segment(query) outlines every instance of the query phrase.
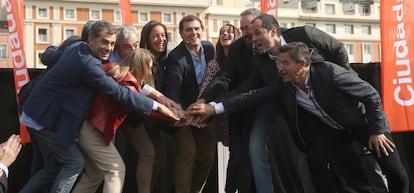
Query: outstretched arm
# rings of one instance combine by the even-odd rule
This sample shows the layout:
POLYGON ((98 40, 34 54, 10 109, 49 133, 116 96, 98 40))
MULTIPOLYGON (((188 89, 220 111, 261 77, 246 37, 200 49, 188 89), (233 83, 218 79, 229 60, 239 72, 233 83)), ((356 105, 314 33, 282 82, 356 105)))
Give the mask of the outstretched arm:
POLYGON ((145 95, 153 99, 162 104, 163 104, 169 108, 180 109, 182 109, 181 106, 176 103, 172 100, 161 93, 161 92, 154 88, 149 85, 145 84, 142 89, 142 90, 144 94, 145 95))

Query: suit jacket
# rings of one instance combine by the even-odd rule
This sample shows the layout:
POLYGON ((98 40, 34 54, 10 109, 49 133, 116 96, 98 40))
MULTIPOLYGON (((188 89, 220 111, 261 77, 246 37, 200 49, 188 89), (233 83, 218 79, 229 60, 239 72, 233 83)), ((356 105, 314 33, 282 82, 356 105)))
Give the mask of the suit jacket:
POLYGON ((238 90, 232 91, 235 93, 239 93, 246 92, 253 89, 258 89, 269 85, 276 80, 279 75, 276 63, 276 61, 270 58, 269 54, 265 53, 266 54, 257 54, 252 57, 252 65, 253 63, 252 69, 248 77, 241 83, 237 89, 238 90))
POLYGON ((218 72, 209 84, 207 88, 201 93, 200 98, 210 101, 215 99, 222 94, 227 90, 232 90, 238 87, 243 81, 249 75, 252 68, 252 63, 253 51, 251 47, 247 47, 243 39, 241 37, 230 45, 229 54, 228 58, 224 62, 222 69, 218 72))
MULTIPOLYGON (((349 64, 347 54, 342 43, 326 33, 314 27, 308 26, 304 26, 300 27, 292 28, 282 30, 282 37, 288 42, 300 41, 306 43, 312 51, 312 62, 328 60, 349 70, 352 69, 349 64)), ((253 89, 256 89, 270 85, 278 76, 278 70, 274 60, 270 59, 269 55, 267 54, 257 54, 252 57, 252 70, 247 79, 244 80, 233 94, 246 92, 253 89)))
MULTIPOLYGON (((199 94, 199 88, 197 84, 195 71, 191 55, 183 42, 182 42, 168 54, 168 58, 166 62, 165 82, 164 83, 165 95, 167 96, 179 104, 185 109, 192 103, 195 102, 199 94)), ((201 41, 204 52, 206 64, 214 58, 214 47, 212 43, 207 41, 201 41)))
MULTIPOLYGON (((228 58, 224 62, 222 69, 216 74, 212 80, 208 85, 204 91, 200 94, 200 98, 204 99, 209 102, 216 99, 220 96, 227 91, 231 91, 239 87, 242 82, 246 79, 250 73, 252 68, 252 64, 253 50, 251 47, 247 47, 243 39, 241 37, 230 45, 229 54, 228 58)), ((254 111, 247 109, 244 111, 236 112, 229 114, 229 124, 235 123, 249 127, 254 111)))
POLYGON ((305 43, 311 50, 311 58, 313 62, 320 61, 328 61, 332 62, 349 70, 354 71, 350 66, 347 53, 343 44, 343 43, 333 37, 327 33, 315 27, 306 25, 287 29, 281 29, 282 35, 286 42, 294 42, 299 41, 305 43))
POLYGON ((57 63, 46 73, 33 90, 27 101, 23 107, 23 111, 31 118, 40 125, 55 132, 57 137, 65 144, 72 145, 79 136, 79 132, 83 122, 95 96, 98 91, 108 95, 117 101, 131 108, 136 111, 141 111, 149 115, 152 111, 153 100, 139 93, 133 92, 117 83, 103 71, 101 61, 94 57, 91 50, 87 44, 83 42, 79 42, 71 45, 65 49, 57 63))
MULTIPOLYGON (((382 105, 379 93, 367 82, 361 79, 353 73, 330 62, 316 62, 311 65, 310 70, 310 85, 315 99, 324 111, 332 117, 335 121, 346 129, 368 129, 369 134, 377 134, 390 132, 388 122, 382 109, 382 105)), ((280 78, 270 86, 260 89, 247 92, 223 101, 223 104, 227 112, 232 112, 258 104, 265 100, 277 97, 281 99, 289 124, 293 129, 298 128, 298 121, 307 121, 305 120, 297 120, 297 114, 296 91, 290 83, 282 83, 280 78)), ((307 127, 312 127, 312 124, 308 124, 307 127)))
POLYGON ((0 176, 0 193, 7 193, 8 182, 6 176, 4 172, 3 175, 0 176))

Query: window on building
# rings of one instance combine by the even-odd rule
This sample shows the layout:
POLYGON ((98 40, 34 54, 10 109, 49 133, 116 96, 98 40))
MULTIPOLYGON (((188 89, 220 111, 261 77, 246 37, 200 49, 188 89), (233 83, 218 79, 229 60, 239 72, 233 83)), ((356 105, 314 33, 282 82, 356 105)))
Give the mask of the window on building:
POLYGON ((64 13, 65 15, 65 19, 75 19, 75 10, 73 9, 65 9, 64 13))
POLYGON ((172 37, 172 36, 171 32, 167 32, 167 38, 169 42, 173 42, 172 37))
POLYGON ((301 5, 303 12, 308 13, 317 13, 318 9, 317 8, 317 4, 318 0, 302 0, 301 3, 301 5))
POLYGON ((172 14, 168 13, 164 13, 163 16, 163 23, 172 23, 172 14))
POLYGON ((175 47, 173 38, 174 38, 171 32, 167 32, 168 43, 167 44, 167 50, 169 51, 173 49, 175 47))
POLYGON ((336 32, 336 28, 335 24, 326 24, 326 31, 329 33, 335 34, 336 32))
POLYGON ((38 14, 37 14, 39 18, 48 18, 48 15, 47 8, 38 8, 38 14))
POLYGON ((353 34, 354 32, 353 25, 344 25, 344 33, 349 34, 353 34))
POLYGON ((100 20, 101 16, 100 14, 102 13, 98 10, 93 10, 92 9, 91 14, 90 16, 92 20, 100 20))
POLYGON ((66 39, 76 34, 75 31, 75 29, 65 29, 65 39, 66 39))
POLYGON ((371 26, 369 25, 362 25, 362 33, 365 34, 370 35, 371 33, 371 26))
POLYGON ((358 11, 360 15, 364 16, 368 16, 372 13, 371 12, 370 4, 359 4, 358 7, 358 11))
POLYGON ((363 44, 363 54, 366 55, 371 55, 372 53, 372 46, 369 44, 363 44))
POLYGON ((37 56, 37 62, 38 66, 39 64, 43 64, 41 61, 41 60, 43 53, 38 53, 37 56))
POLYGON ((120 11, 115 11, 114 16, 114 21, 120 22, 121 20, 121 15, 120 11))
POLYGON ((0 44, 0 59, 7 59, 7 44, 0 44))
POLYGON ((48 41, 48 32, 47 28, 38 28, 38 42, 43 43, 49 42, 48 41))
POLYGON ((347 15, 354 15, 355 13, 355 5, 353 1, 345 1, 347 2, 342 2, 342 9, 344 14, 347 15))
POLYGON ((317 25, 314 23, 306 23, 304 24, 310 26, 315 27, 317 25))
MULTIPOLYGON (((222 22, 222 26, 229 24, 230 24, 230 21, 225 20, 223 21, 222 22)), ((220 25, 220 27, 221 27, 221 26, 220 25)))
POLYGON ((354 45, 352 44, 345 44, 345 49, 348 55, 354 55, 354 45))
POLYGON ((41 62, 41 58, 43 54, 43 51, 41 50, 36 50, 36 52, 37 58, 36 56, 37 65, 36 63, 34 67, 41 69, 44 69, 48 66, 46 66, 41 62))
POLYGON ((144 23, 149 21, 148 13, 144 12, 141 12, 139 15, 139 21, 144 23))
POLYGON ((325 10, 326 14, 333 15, 335 14, 335 5, 333 4, 326 4, 325 6, 325 10))

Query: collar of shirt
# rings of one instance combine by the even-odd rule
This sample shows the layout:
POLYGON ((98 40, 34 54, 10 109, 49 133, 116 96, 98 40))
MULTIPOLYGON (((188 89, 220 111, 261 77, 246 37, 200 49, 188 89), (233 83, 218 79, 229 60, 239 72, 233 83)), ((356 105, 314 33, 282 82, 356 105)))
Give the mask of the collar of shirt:
MULTIPOLYGON (((309 91, 310 93, 311 91, 310 87, 311 88, 309 80, 310 78, 310 71, 308 71, 307 75, 306 73, 305 82, 305 89, 306 87, 309 91)), ((292 85, 294 86, 297 91, 300 91, 301 90, 299 86, 297 85, 292 81, 292 85)))
POLYGON ((206 67, 207 65, 205 59, 204 48, 201 46, 199 55, 193 51, 191 51, 186 45, 186 47, 190 54, 192 59, 196 76, 198 86, 200 88, 205 76, 206 71, 206 67))
MULTIPOLYGON (((273 55, 269 52, 268 51, 269 58, 272 60, 276 61, 276 65, 278 65, 279 62, 278 57, 279 56, 273 55)), ((284 36, 280 36, 280 42, 281 46, 287 44, 287 43, 283 37, 284 36)))
POLYGON ((282 46, 288 43, 286 41, 283 37, 284 36, 280 36, 280 40, 281 46, 282 46))
POLYGON ((122 58, 120 56, 117 51, 113 51, 115 52, 112 52, 108 59, 108 61, 114 63, 118 63, 122 62, 122 58))

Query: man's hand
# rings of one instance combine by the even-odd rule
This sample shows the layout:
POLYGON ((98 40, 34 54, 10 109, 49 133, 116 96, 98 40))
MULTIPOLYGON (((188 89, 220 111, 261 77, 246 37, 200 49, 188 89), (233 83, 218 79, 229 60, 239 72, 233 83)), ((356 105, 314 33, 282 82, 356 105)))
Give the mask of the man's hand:
POLYGON ((214 115, 215 115, 215 110, 213 106, 209 104, 201 103, 193 103, 188 107, 186 111, 188 114, 197 115, 208 118, 214 115))
POLYGON ((178 121, 180 120, 180 116, 178 115, 170 109, 164 105, 160 103, 158 103, 158 107, 157 111, 166 116, 170 117, 175 120, 178 121))
POLYGON ((205 127, 206 125, 205 121, 210 117, 214 115, 215 115, 215 110, 213 106, 208 104, 205 104, 203 99, 198 101, 192 104, 187 108, 186 112, 188 116, 188 121, 186 122, 190 125, 200 128, 205 127))
POLYGON ((1 163, 8 167, 14 162, 20 151, 22 147, 22 146, 20 142, 21 140, 19 135, 18 135, 12 134, 7 141, 0 144, 0 163, 1 163))
POLYGON ((372 150, 376 153, 378 157, 381 157, 382 154, 386 156, 389 156, 390 153, 394 152, 395 144, 384 135, 386 134, 377 134, 375 135, 370 135, 369 138, 368 144, 370 149, 372 150))
POLYGON ((158 97, 157 100, 158 102, 163 104, 169 108, 173 108, 178 110, 182 110, 181 106, 169 98, 163 95, 162 95, 158 97))

